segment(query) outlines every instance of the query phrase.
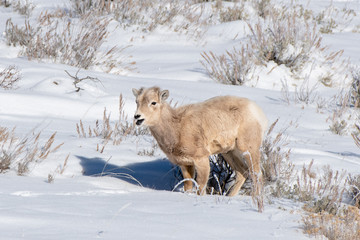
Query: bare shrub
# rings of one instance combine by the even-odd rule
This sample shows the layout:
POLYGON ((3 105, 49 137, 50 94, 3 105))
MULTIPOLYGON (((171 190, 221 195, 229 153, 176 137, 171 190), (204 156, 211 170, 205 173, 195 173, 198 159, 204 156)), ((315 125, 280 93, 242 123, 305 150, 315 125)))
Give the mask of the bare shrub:
POLYGON ((242 85, 246 82, 252 78, 251 74, 254 69, 254 59, 252 54, 248 46, 244 47, 244 46, 239 50, 235 48, 231 51, 226 51, 226 54, 217 55, 212 52, 213 51, 200 53, 203 60, 202 59, 201 63, 205 68, 206 71, 212 79, 219 82, 224 84, 237 85, 242 85))
POLYGON ((330 240, 349 240, 360 239, 360 214, 359 209, 349 206, 340 214, 336 215, 326 212, 317 213, 304 216, 302 219, 304 226, 304 232, 312 236, 318 237, 323 236, 330 240))
POLYGON ((334 133, 334 134, 341 135, 339 136, 345 135, 348 124, 346 120, 339 118, 342 117, 337 114, 335 112, 333 115, 332 121, 332 125, 330 125, 330 131, 334 133))
POLYGON ((98 66, 107 73, 115 69, 130 69, 134 62, 122 61, 121 53, 126 47, 121 48, 115 47, 102 52, 100 48, 108 35, 107 27, 110 21, 104 17, 98 17, 94 16, 90 13, 82 16, 77 20, 73 19, 70 21, 65 11, 59 10, 50 13, 46 12, 41 14, 33 28, 26 20, 24 28, 13 24, 10 19, 7 21, 5 35, 8 45, 18 45, 23 46, 23 50, 19 53, 26 56, 30 59, 49 59, 58 62, 86 69, 92 66, 98 66))
POLYGON ((78 77, 78 74, 80 70, 79 68, 75 75, 71 75, 69 72, 65 70, 65 71, 69 77, 71 77, 73 80, 73 84, 76 90, 74 91, 78 92, 84 89, 82 89, 77 85, 80 83, 86 80, 89 80, 94 82, 98 82, 102 83, 101 82, 98 78, 88 76, 81 78, 78 77))
POLYGON ((360 148, 360 126, 355 124, 355 130, 352 134, 352 136, 354 140, 356 145, 360 148))
POLYGON ((253 25, 249 23, 248 24, 252 34, 250 41, 252 49, 259 61, 265 65, 269 61, 273 61, 279 65, 283 64, 295 72, 300 71, 309 58, 310 54, 316 49, 320 49, 321 37, 317 33, 315 24, 312 28, 309 23, 301 20, 294 15, 285 16, 281 16, 273 14, 268 19, 268 23, 258 23, 253 25))
POLYGON ((200 26, 204 24, 207 20, 202 18, 202 12, 201 5, 195 6, 192 1, 177 1, 167 0, 163 1, 143 0, 116 0, 112 1, 98 0, 86 0, 84 1, 72 1, 74 12, 81 15, 90 13, 100 15, 100 16, 111 15, 120 22, 121 26, 125 28, 132 26, 139 26, 139 29, 145 32, 150 32, 160 26, 167 26, 176 32, 193 33, 199 31, 201 33, 200 26))
MULTIPOLYGON (((210 172, 206 190, 207 193, 213 195, 226 195, 229 190, 234 183, 235 179, 235 174, 233 170, 230 166, 225 160, 221 154, 216 154, 218 155, 213 155, 209 156, 210 168, 210 172)), ((177 181, 177 186, 186 181, 183 177, 180 167, 174 166, 176 169, 174 172, 174 176, 177 181)), ((196 172, 193 181, 198 188, 196 181, 196 172)))
POLYGON ((272 0, 252 0, 252 2, 256 11, 257 11, 258 16, 263 17, 261 18, 266 18, 275 10, 274 6, 271 1, 272 0))
POLYGON ((234 6, 230 7, 221 7, 219 10, 219 14, 220 22, 227 22, 241 20, 247 20, 249 17, 247 12, 245 8, 245 3, 241 1, 241 2, 235 4, 234 6))
POLYGON ((270 135, 278 121, 277 119, 270 127, 267 135, 264 140, 262 147, 262 164, 264 179, 271 195, 278 197, 283 197, 307 203, 306 204, 306 210, 312 212, 319 212, 326 211, 335 214, 339 211, 343 194, 346 189, 345 172, 334 171, 328 166, 323 167, 321 174, 317 174, 313 169, 313 165, 314 161, 311 161, 309 165, 303 167, 299 174, 294 168, 294 164, 290 160, 291 149, 287 150, 283 149, 288 143, 283 135, 288 128, 283 129, 273 139, 270 135))
POLYGON ((0 127, 0 145, 1 149, 0 156, 0 173, 13 169, 17 172, 18 175, 24 175, 29 172, 30 164, 39 163, 47 159, 50 154, 58 150, 62 145, 62 143, 52 148, 52 146, 55 140, 56 133, 52 134, 46 142, 42 144, 40 142, 40 138, 41 132, 29 134, 29 135, 21 139, 17 138, 15 135, 15 127, 11 130, 0 127))
POLYGON ((356 108, 360 108, 360 69, 354 69, 351 71, 352 75, 352 82, 350 90, 350 105, 355 107, 356 108))
POLYGON ((287 79, 281 81, 282 85, 281 94, 282 92, 282 98, 286 103, 290 104, 290 102, 293 102, 297 104, 301 103, 307 105, 315 103, 317 104, 318 108, 322 108, 324 104, 324 100, 320 97, 316 91, 318 84, 314 84, 312 87, 310 84, 310 74, 306 75, 300 85, 294 87, 294 94, 291 94, 289 88, 287 79))
POLYGON ((277 133, 275 137, 271 136, 279 119, 278 119, 271 124, 262 144, 261 152, 262 154, 261 161, 262 159, 262 170, 264 178, 265 184, 269 190, 270 194, 276 197, 286 197, 290 198, 291 190, 291 184, 295 178, 294 164, 290 161, 291 149, 283 149, 289 144, 285 135, 286 130, 292 125, 292 123, 287 127, 282 129, 277 133))
POLYGON ((347 94, 343 95, 341 92, 338 97, 338 104, 334 110, 332 116, 329 117, 331 123, 329 127, 330 131, 333 133, 341 136, 346 134, 349 126, 348 125, 348 121, 351 116, 350 117, 347 113, 348 109, 348 100, 349 98, 347 94))
MULTIPOLYGON (((327 53, 327 48, 322 45, 322 38, 318 32, 316 24, 311 21, 312 19, 297 13, 296 10, 286 10, 280 11, 271 6, 272 10, 267 13, 265 18, 259 18, 257 23, 248 22, 248 26, 250 30, 250 36, 248 42, 241 44, 240 48, 228 51, 224 54, 215 54, 212 52, 205 52, 201 54, 202 58, 201 62, 209 76, 219 82, 227 84, 233 84, 240 85, 253 78, 252 74, 255 69, 268 66, 268 62, 273 62, 278 66, 283 65, 289 69, 295 79, 305 80, 310 77, 304 70, 310 69, 310 72, 317 68, 323 68, 327 70, 326 75, 318 76, 318 81, 326 86, 333 86, 334 80, 341 77, 338 72, 342 72, 346 66, 346 61, 341 63, 338 61, 344 51, 333 52, 327 53), (313 61, 316 57, 317 61, 313 61)), ((266 1, 261 1, 263 5, 266 1)), ((307 92, 311 92, 310 88, 307 92)))
POLYGON ((302 170, 300 175, 297 180, 297 183, 294 187, 295 192, 297 195, 300 201, 307 202, 306 207, 308 211, 317 213, 325 211, 333 214, 337 214, 340 208, 342 200, 343 194, 346 190, 345 171, 340 172, 338 171, 334 171, 328 166, 323 167, 323 173, 320 178, 316 178, 316 173, 312 169, 313 163, 313 159, 308 166, 304 166, 302 170))
POLYGON ((209 156, 210 166, 210 173, 209 180, 207 186, 207 191, 208 193, 213 194, 226 195, 229 190, 234 183, 235 179, 235 174, 233 170, 230 166, 225 160, 222 156, 221 154, 219 154, 215 155, 209 156))
POLYGON ((342 31, 346 28, 349 28, 352 21, 356 15, 356 13, 353 9, 346 7, 342 7, 344 8, 340 9, 336 7, 332 4, 329 5, 329 6, 324 9, 319 13, 315 16, 313 17, 315 22, 320 26, 319 31, 324 34, 330 34, 334 32, 334 30, 341 31, 342 31))
POLYGON ((21 79, 22 78, 20 70, 15 66, 13 65, 11 65, 7 67, 2 71, 0 71, 0 87, 7 90, 10 89, 12 89, 16 87, 16 85, 21 79))
POLYGON ((360 208, 360 175, 352 176, 351 173, 348 177, 348 183, 350 187, 348 191, 349 194, 354 202, 354 205, 359 208, 360 208))
POLYGON ((11 5, 9 1, 7 0, 0 0, 0 6, 9 7, 11 5))
POLYGON ((22 15, 24 15, 28 17, 30 16, 32 12, 35 7, 35 6, 31 1, 27 0, 15 0, 17 1, 13 1, 12 4, 13 9, 18 12, 22 15))
POLYGON ((289 161, 291 152, 291 149, 285 150, 281 149, 289 145, 284 134, 288 128, 285 128, 278 132, 274 139, 271 135, 279 119, 278 119, 272 123, 263 141, 261 150, 262 154, 262 165, 264 177, 267 181, 274 182, 280 178, 285 179, 289 179, 289 177, 292 173, 293 166, 294 165, 290 164, 284 169, 283 161, 289 161))

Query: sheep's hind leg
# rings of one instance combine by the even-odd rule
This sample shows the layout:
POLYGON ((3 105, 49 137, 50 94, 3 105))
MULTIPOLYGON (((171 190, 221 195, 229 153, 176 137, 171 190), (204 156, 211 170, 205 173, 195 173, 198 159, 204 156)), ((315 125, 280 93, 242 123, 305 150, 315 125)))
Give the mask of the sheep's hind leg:
POLYGON ((207 183, 209 178, 210 170, 210 165, 208 157, 198 159, 195 163, 195 168, 197 176, 196 175, 196 180, 199 186, 199 188, 197 192, 200 195, 204 195, 206 192, 207 183))
POLYGON ((223 156, 225 160, 235 172, 235 182, 228 191, 227 196, 233 196, 237 195, 242 186, 246 180, 248 176, 247 166, 242 163, 242 159, 239 155, 238 157, 235 152, 230 152, 221 155, 223 156))
MULTIPOLYGON (((195 169, 193 165, 190 165, 186 166, 180 166, 182 173, 184 179, 194 179, 195 173, 195 169)), ((184 190, 185 192, 192 191, 193 184, 192 180, 186 180, 184 183, 184 190)))

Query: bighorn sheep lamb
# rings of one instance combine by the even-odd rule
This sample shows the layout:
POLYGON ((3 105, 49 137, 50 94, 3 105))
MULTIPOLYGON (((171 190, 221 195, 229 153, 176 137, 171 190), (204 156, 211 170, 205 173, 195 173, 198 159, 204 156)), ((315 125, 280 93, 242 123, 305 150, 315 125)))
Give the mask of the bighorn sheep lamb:
MULTIPOLYGON (((181 167, 184 179, 194 179, 196 170, 196 181, 199 185, 198 194, 205 194, 210 171, 209 156, 220 153, 236 173, 236 181, 227 194, 232 197, 237 194, 249 174, 253 181, 253 196, 257 203, 259 211, 263 210, 262 189, 262 176, 260 162, 260 148, 267 125, 267 119, 260 107, 253 102, 245 98, 230 96, 221 96, 212 98, 204 102, 173 108, 165 101, 169 96, 169 91, 156 87, 148 88, 132 89, 133 93, 136 98, 137 109, 134 116, 136 124, 148 126, 159 146, 171 162, 181 167)), ((193 181, 185 181, 184 186, 185 191, 192 190, 193 181)))

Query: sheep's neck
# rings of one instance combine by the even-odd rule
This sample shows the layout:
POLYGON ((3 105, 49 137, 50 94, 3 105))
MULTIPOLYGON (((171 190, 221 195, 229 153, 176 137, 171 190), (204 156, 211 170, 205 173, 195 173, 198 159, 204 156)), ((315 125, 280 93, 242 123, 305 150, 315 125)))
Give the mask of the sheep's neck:
POLYGON ((179 136, 178 132, 179 128, 179 122, 174 109, 173 109, 169 106, 165 106, 162 110, 161 117, 158 124, 149 128, 152 134, 157 141, 160 147, 163 151, 168 153, 173 151, 179 140, 179 136))

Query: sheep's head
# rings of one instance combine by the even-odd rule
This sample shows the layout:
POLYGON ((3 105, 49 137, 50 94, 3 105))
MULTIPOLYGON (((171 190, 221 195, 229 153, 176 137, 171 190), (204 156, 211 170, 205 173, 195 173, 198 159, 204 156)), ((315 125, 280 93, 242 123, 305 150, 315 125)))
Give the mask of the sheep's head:
POLYGON ((169 91, 165 90, 161 91, 159 87, 154 87, 146 89, 144 88, 136 89, 132 89, 133 93, 136 98, 137 108, 136 112, 134 116, 137 125, 139 126, 143 124, 150 127, 158 123, 160 119, 162 107, 165 101, 169 95, 169 91))

